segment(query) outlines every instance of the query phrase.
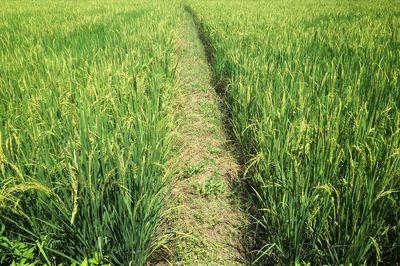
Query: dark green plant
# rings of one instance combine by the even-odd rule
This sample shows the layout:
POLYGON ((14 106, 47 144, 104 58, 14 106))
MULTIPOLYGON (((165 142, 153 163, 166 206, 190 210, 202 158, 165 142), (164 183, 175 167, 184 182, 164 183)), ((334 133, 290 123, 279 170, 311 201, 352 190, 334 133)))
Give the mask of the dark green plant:
POLYGON ((5 234, 5 225, 1 223, 0 232, 0 265, 13 265, 17 266, 28 265, 34 265, 36 261, 35 259, 36 247, 17 239, 9 239, 5 234))

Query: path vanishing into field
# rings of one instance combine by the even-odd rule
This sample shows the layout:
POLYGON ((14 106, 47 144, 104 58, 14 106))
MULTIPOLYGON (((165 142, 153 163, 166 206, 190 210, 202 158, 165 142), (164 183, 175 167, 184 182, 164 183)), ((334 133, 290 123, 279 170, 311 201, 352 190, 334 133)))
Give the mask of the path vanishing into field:
POLYGON ((172 265, 245 265, 244 234, 248 225, 248 220, 240 199, 239 190, 236 185, 239 177, 240 167, 237 161, 232 143, 225 131, 224 121, 225 117, 223 105, 212 84, 211 74, 205 53, 192 18, 190 14, 186 13, 177 45, 177 53, 179 57, 179 62, 177 74, 181 87, 175 101, 175 108, 179 123, 179 141, 178 146, 182 147, 180 152, 179 163, 180 175, 174 182, 174 194, 178 199, 180 207, 177 209, 175 226, 176 238, 170 247, 172 255, 171 261, 172 265))

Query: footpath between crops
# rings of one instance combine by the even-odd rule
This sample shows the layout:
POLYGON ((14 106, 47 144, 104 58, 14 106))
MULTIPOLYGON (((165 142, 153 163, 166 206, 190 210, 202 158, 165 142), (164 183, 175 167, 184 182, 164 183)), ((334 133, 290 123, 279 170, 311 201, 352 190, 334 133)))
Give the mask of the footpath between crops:
POLYGON ((176 47, 179 60, 177 75, 180 85, 180 89, 175 98, 175 109, 178 119, 178 147, 182 147, 179 153, 179 174, 174 183, 173 194, 178 200, 179 207, 174 215, 173 230, 176 234, 173 242, 168 246, 171 256, 169 262, 174 265, 245 265, 245 236, 249 222, 241 200, 240 189, 238 189, 240 168, 232 143, 225 131, 224 121, 225 117, 223 105, 212 84, 212 77, 203 47, 198 35, 193 19, 189 13, 185 13, 179 39, 176 47))

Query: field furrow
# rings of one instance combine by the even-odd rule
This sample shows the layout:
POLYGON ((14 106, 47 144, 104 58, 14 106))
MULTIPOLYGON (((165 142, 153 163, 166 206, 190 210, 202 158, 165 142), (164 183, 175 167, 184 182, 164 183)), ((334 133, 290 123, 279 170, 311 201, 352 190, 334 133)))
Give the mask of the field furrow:
POLYGON ((178 143, 179 151, 178 164, 179 174, 174 184, 174 192, 179 204, 176 214, 176 221, 174 229, 176 233, 176 238, 172 245, 172 265, 241 265, 245 263, 244 241, 247 223, 247 218, 240 201, 238 186, 240 169, 232 143, 227 134, 224 122, 226 120, 225 107, 216 92, 212 84, 211 75, 204 50, 199 38, 192 18, 189 14, 185 14, 177 44, 178 63, 177 76, 180 86, 175 98, 174 109, 177 114, 178 128, 178 143))

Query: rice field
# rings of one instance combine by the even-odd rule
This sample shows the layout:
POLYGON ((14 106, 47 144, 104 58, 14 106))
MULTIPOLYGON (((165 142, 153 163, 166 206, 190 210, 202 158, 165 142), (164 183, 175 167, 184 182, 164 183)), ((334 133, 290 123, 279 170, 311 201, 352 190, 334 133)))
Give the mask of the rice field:
POLYGON ((232 119, 232 127, 246 162, 245 177, 251 185, 258 204, 256 214, 260 228, 260 248, 255 257, 262 264, 290 264, 299 263, 356 265, 399 261, 399 246, 400 126, 400 5, 395 1, 251 1, 247 2, 225 1, 201 1, 190 5, 211 55, 211 62, 217 83, 227 85, 225 93, 232 119))
MULTIPOLYGON (((165 235, 158 232, 163 220, 166 190, 170 177, 167 166, 171 158, 171 126, 170 97, 175 85, 174 75, 176 63, 173 58, 174 32, 176 22, 171 11, 166 9, 161 2, 155 3, 120 1, 71 2, 51 1, 9 1, 0 8, 0 99, 0 215, 4 230, 11 238, 28 244, 24 254, 17 256, 16 261, 34 257, 39 264, 80 263, 86 258, 119 265, 143 265, 155 249, 164 243, 165 235)), ((18 251, 17 243, 8 244, 5 253, 18 251)), ((12 263, 7 256, 0 263, 6 265, 12 263)))
POLYGON ((2 3, 0 9, 0 265, 151 265, 155 254, 167 247, 172 236, 170 192, 174 184, 176 156, 174 95, 181 81, 176 78, 178 31, 186 10, 194 19, 208 57, 216 88, 221 89, 230 119, 230 127, 244 163, 242 181, 250 187, 245 196, 255 205, 249 211, 254 220, 254 244, 249 252, 249 263, 264 265, 324 264, 328 265, 393 264, 400 260, 400 2, 385 0, 361 1, 324 0, 242 1, 215 0, 193 1, 139 1, 116 0, 85 1, 15 0, 2 3))

